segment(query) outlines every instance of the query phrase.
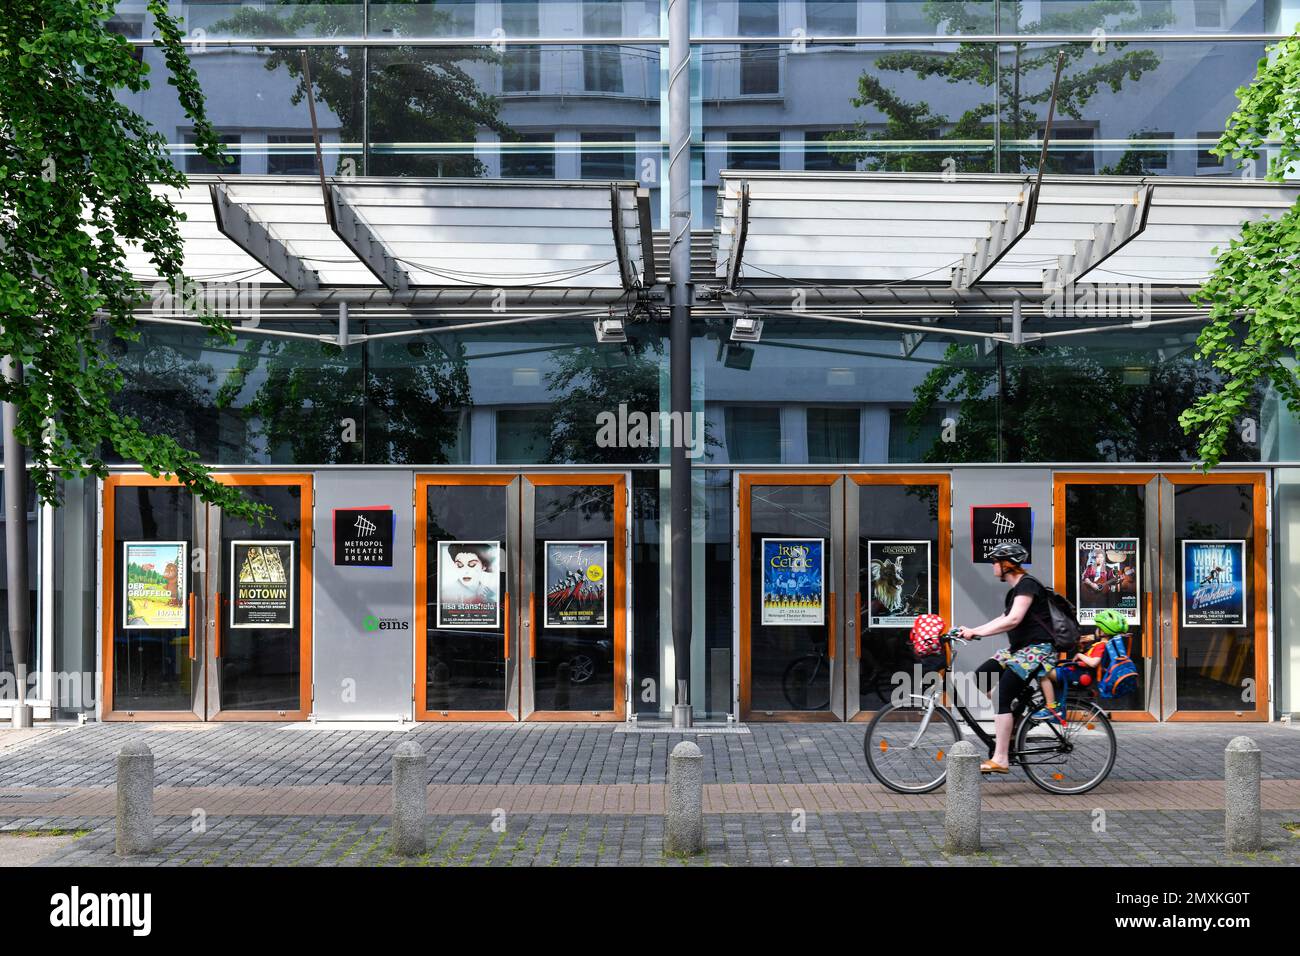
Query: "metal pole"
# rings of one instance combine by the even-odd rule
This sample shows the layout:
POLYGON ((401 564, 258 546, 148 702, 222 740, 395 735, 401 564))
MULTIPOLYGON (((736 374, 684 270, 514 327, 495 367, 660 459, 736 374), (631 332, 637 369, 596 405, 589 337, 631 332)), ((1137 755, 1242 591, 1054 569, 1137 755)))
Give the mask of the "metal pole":
MULTIPOLYGON (((28 596, 27 509, 27 480, 25 450, 16 437, 17 409, 13 403, 4 402, 2 415, 4 470, 5 518, 9 634, 18 696, 12 710, 12 727, 19 728, 32 726, 32 709, 26 702, 26 687, 28 667, 27 650, 31 624, 28 596)), ((0 372, 8 383, 15 388, 21 387, 23 379, 22 365, 6 355, 0 362, 0 372)))
MULTIPOLYGON (((689 0, 668 0, 669 64, 668 105, 670 157, 669 167, 670 197, 670 413, 682 426, 678 436, 684 439, 692 411, 690 308, 693 291, 691 281, 691 191, 690 9, 689 0)), ((671 629, 674 652, 673 727, 686 727, 692 724, 689 690, 692 627, 691 472, 684 441, 676 441, 670 449, 670 517, 671 629)))

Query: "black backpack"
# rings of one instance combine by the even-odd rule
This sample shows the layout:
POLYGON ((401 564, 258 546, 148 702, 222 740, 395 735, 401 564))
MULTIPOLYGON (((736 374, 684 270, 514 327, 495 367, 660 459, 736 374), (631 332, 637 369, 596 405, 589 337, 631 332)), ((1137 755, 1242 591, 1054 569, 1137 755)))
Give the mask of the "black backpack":
POLYGON ((1070 601, 1030 575, 1025 576, 1040 584, 1046 592, 1050 618, 1048 628, 1051 634, 1054 651, 1071 655, 1076 652, 1080 639, 1080 631, 1077 621, 1077 610, 1070 601))

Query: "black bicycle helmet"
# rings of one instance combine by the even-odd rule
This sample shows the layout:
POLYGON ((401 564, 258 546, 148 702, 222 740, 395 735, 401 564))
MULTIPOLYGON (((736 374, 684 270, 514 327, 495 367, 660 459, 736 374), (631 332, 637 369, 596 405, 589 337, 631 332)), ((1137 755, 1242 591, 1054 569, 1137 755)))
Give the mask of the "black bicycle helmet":
POLYGON ((1019 565, 1024 563, 1029 556, 1027 551, 1022 545, 1015 541, 1001 542, 992 548, 986 556, 992 561, 1005 561, 1019 565))

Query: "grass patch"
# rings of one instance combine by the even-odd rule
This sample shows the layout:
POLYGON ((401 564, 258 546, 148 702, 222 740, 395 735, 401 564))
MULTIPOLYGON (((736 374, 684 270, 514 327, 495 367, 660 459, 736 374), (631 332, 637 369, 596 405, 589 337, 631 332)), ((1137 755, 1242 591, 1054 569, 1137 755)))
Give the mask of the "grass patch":
POLYGON ((25 837, 47 837, 70 836, 76 838, 82 837, 92 832, 90 829, 74 829, 53 828, 49 829, 30 829, 2 831, 2 835, 25 837))
POLYGON ((1300 837, 1300 822, 1288 822, 1283 824, 1282 824, 1285 829, 1291 832, 1294 836, 1300 837))

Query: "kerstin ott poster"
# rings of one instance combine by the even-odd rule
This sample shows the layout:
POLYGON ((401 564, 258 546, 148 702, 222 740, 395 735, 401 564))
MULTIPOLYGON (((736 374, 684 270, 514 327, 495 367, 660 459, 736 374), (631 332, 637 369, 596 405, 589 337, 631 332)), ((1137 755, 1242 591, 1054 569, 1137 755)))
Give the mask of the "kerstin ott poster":
POLYGON ((761 624, 782 626, 819 625, 825 622, 824 539, 762 538, 761 545, 763 567, 761 624))
POLYGON ((459 541, 437 541, 437 593, 436 628, 496 628, 500 626, 502 565, 503 552, 499 540, 459 541))
POLYGON ((1139 539, 1134 537, 1101 539, 1093 538, 1077 538, 1075 545, 1078 620, 1080 624, 1092 624, 1098 611, 1109 609, 1119 611, 1130 625, 1141 624, 1138 596, 1141 592, 1140 577, 1139 539))
POLYGON ((1218 627, 1237 628, 1246 626, 1244 540, 1184 540, 1182 544, 1182 626, 1187 627, 1218 627))
POLYGON ((188 593, 187 563, 187 542, 183 541, 123 542, 124 565, 123 588, 124 628, 129 629, 178 629, 187 627, 186 601, 188 593))
POLYGON ((867 627, 872 628, 886 628, 911 627, 919 615, 929 613, 931 609, 929 580, 930 570, 930 542, 925 540, 903 541, 872 541, 868 542, 870 586, 870 598, 867 627))

